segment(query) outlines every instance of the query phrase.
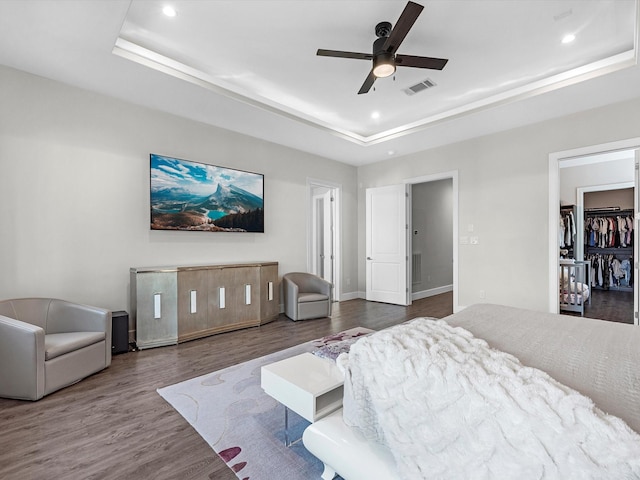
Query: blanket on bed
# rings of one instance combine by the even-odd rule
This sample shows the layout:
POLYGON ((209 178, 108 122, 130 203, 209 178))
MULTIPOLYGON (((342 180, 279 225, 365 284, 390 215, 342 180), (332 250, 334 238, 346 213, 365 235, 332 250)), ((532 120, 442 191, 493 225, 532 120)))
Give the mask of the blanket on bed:
POLYGON ((344 414, 346 423, 359 429, 366 437, 386 444, 394 455, 400 475, 408 479, 640 479, 640 437, 621 420, 598 410, 589 398, 557 382, 542 371, 524 366, 512 355, 492 349, 484 342, 462 328, 455 328, 440 320, 417 319, 361 339, 337 360, 345 370, 351 400, 345 397, 344 414))

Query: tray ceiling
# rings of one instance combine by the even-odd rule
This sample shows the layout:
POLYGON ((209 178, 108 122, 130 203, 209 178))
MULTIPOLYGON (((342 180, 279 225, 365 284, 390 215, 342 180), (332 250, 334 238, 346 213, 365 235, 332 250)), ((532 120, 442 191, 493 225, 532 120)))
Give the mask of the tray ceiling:
POLYGON ((364 95, 356 95, 371 67, 369 61, 315 56, 318 48, 369 53, 375 38, 374 27, 380 21, 395 23, 406 4, 405 0, 361 1, 170 0, 166 2, 142 0, 84 1, 0 1, 0 63, 187 117, 356 165, 441 144, 588 108, 640 94, 639 87, 607 92, 606 76, 627 86, 637 77, 636 53, 638 12, 636 0, 515 0, 418 0, 425 8, 397 52, 450 59, 443 71, 399 67, 395 76, 377 80, 372 91, 364 95), (168 18, 161 9, 169 3, 178 14, 168 18), (423 82, 430 86, 413 95, 409 88, 423 82), (590 89, 597 89, 600 99, 587 98, 590 89), (568 33, 576 37, 571 43, 561 42, 568 33), (454 123, 460 132, 450 131, 454 123))

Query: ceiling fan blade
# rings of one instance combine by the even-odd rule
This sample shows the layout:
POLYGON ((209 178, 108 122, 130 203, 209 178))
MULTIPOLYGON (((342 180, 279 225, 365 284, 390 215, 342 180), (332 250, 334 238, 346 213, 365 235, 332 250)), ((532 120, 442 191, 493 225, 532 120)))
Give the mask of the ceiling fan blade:
POLYGON ((390 53, 395 53, 422 11, 424 7, 416 3, 409 1, 389 35, 383 47, 384 50, 390 53))
POLYGON ((395 57, 396 66, 414 67, 438 70, 442 70, 448 62, 448 59, 435 58, 429 57, 416 56, 397 54, 395 57))
POLYGON ((358 94, 363 94, 368 93, 371 88, 373 85, 377 77, 373 74, 373 70, 372 69, 362 86, 358 92, 358 94))
POLYGON ((373 55, 371 54, 341 51, 318 49, 316 54, 319 56, 323 56, 345 58, 358 59, 369 60, 373 59, 373 55))

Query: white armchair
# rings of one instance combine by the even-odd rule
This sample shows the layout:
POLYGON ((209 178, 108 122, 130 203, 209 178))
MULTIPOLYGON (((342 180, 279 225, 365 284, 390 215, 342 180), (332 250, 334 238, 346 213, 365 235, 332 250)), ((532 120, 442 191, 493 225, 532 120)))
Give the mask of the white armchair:
POLYGON ((283 276, 283 288, 285 307, 285 314, 294 321, 307 319, 327 317, 331 316, 332 292, 332 284, 322 278, 312 274, 299 272, 288 273, 283 276))
POLYGON ((0 397, 30 400, 35 400, 76 382, 109 366, 111 362, 111 311, 103 309, 50 298, 26 298, 0 301, 0 397))

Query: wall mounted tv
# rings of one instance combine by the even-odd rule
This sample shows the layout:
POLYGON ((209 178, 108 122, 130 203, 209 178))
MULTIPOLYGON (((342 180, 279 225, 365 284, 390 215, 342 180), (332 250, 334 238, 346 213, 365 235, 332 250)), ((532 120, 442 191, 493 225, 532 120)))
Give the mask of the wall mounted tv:
POLYGON ((158 155, 150 154, 150 224, 152 230, 167 230, 225 232, 264 232, 264 175, 158 155))

